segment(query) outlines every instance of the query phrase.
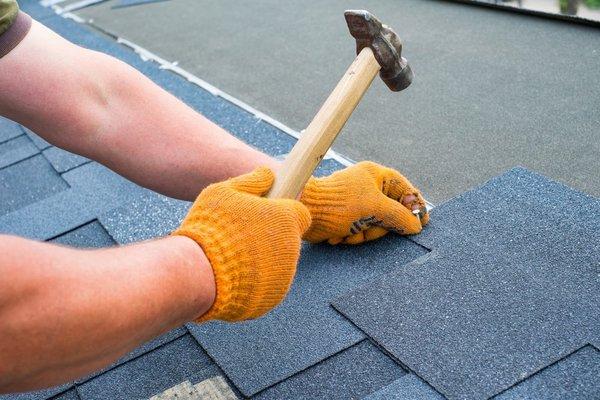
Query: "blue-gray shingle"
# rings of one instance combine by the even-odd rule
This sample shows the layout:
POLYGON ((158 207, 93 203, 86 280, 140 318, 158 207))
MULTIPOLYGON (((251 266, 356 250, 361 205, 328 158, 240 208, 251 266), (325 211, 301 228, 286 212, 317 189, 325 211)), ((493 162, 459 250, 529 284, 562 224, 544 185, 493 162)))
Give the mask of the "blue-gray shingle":
POLYGON ((20 126, 16 123, 6 118, 0 116, 0 143, 7 141, 23 134, 23 131, 20 126))
MULTIPOLYGON (((526 170, 517 168, 454 200, 432 213, 432 230, 423 234, 428 245, 436 248, 433 252, 336 300, 333 305, 394 356, 443 394, 452 399, 476 399, 495 395, 588 343, 598 343, 600 336, 600 282, 598 278, 600 246, 600 201, 526 170)), ((423 242, 418 235, 414 240, 423 242)))
POLYGON ((323 399, 358 399, 383 387, 406 374, 401 367, 366 339, 349 348, 261 392, 252 398, 257 400, 278 399, 323 399))
POLYGON ((285 300, 269 314, 257 320, 233 324, 215 322, 199 325, 189 324, 188 328, 244 395, 250 396, 362 340, 364 335, 331 308, 328 302, 341 294, 396 268, 426 253, 425 249, 398 235, 389 235, 376 242, 355 246, 304 245, 301 258, 293 285, 285 300))
POLYGON ((410 373, 366 397, 362 400, 444 400, 444 397, 437 392, 426 383, 414 374, 410 373))
POLYGON ((63 173, 77 167, 90 161, 90 160, 85 157, 75 154, 69 152, 65 150, 55 147, 51 147, 43 151, 43 154, 48 160, 57 172, 63 173))
POLYGON ((75 247, 90 248, 100 248, 113 246, 115 242, 106 231, 99 222, 95 220, 76 229, 63 234, 51 240, 51 242, 75 247))
POLYGON ((26 135, 22 135, 0 144, 0 169, 4 168, 30 157, 38 153, 38 149, 33 144, 27 137, 26 135))
POLYGON ((22 208, 63 191, 68 188, 67 184, 45 159, 42 155, 37 155, 0 170, 0 221, 3 215, 22 208))
POLYGON ((221 373, 211 360, 190 335, 185 335, 154 350, 93 378, 77 387, 78 392, 82 400, 104 399, 121 400, 148 398, 164 391, 184 381, 188 380, 193 384, 221 373))
POLYGON ((564 399, 575 400, 585 400, 596 397, 600 397, 600 351, 592 346, 586 346, 534 375, 496 397, 495 400, 510 400, 533 399, 556 400, 564 399))
POLYGON ((52 145, 35 133, 29 129, 25 127, 22 126, 22 128, 26 134, 37 148, 41 150, 43 150, 47 148, 52 146, 52 145))
POLYGON ((100 218, 101 222, 119 244, 127 244, 167 235, 175 230, 185 216, 191 204, 185 201, 172 199, 153 192, 142 195, 104 214, 100 218))
POLYGON ((61 394, 66 391, 68 391, 74 387, 74 385, 70 383, 68 384, 60 385, 58 386, 40 390, 21 393, 12 394, 0 395, 0 400, 45 400, 57 395, 61 394))
MULTIPOLYGON (((16 210, 0 217, 0 232, 13 234, 41 240, 46 240, 78 227, 97 218, 106 212, 148 191, 130 182, 96 163, 89 163, 63 174, 62 178, 67 181, 71 188, 16 210)), ((29 160, 42 159, 46 169, 50 169, 52 174, 60 177, 41 155, 29 160)), ((31 171, 38 176, 43 169, 38 166, 32 166, 31 171)), ((2 173, 14 167, 10 167, 0 171, 0 186, 2 181, 2 173)), ((20 193, 11 189, 10 193, 20 193)))

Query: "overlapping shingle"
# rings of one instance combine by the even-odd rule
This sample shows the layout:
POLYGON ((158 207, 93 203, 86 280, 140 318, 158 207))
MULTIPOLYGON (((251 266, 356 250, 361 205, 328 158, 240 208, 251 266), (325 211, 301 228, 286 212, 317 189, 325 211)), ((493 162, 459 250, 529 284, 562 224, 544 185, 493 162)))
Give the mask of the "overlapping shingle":
POLYGON ((293 285, 285 300, 273 311, 260 319, 241 323, 231 324, 214 322, 201 325, 187 325, 191 332, 240 390, 246 395, 252 395, 362 340, 364 335, 331 308, 328 302, 341 294, 396 268, 426 253, 422 247, 396 235, 389 235, 379 241, 357 246, 304 245, 293 285))
POLYGON ((69 232, 63 234, 51 240, 51 242, 75 247, 88 248, 100 248, 113 246, 115 242, 101 225, 97 221, 93 221, 84 225, 69 232))
POLYGON ((600 201, 523 169, 517 168, 434 210, 432 228, 414 240, 436 248, 433 252, 335 301, 335 307, 404 364, 449 398, 484 398, 497 394, 588 343, 598 343, 600 336, 600 282, 598 278, 600 246, 600 201))
POLYGON ((562 399, 577 400, 585 400, 600 397, 600 350, 590 346, 586 346, 509 389, 495 398, 497 400, 510 400, 533 399, 556 400, 562 399))
MULTIPOLYGON (((384 307, 393 307, 409 301, 426 321, 430 313, 443 312, 444 301, 461 302, 460 290, 491 276, 503 277, 497 270, 484 277, 485 268, 504 259, 525 279, 538 273, 535 268, 522 268, 514 261, 518 256, 542 253, 540 259, 568 254, 557 265, 575 263, 574 271, 596 249, 572 238, 588 233, 596 220, 592 218, 575 226, 563 223, 581 215, 598 215, 597 211, 582 206, 581 198, 566 189, 517 171, 514 186, 508 190, 469 192, 456 203, 451 202, 434 211, 430 227, 413 240, 436 252, 404 268, 403 263, 427 253, 424 249, 390 235, 379 243, 358 248, 307 246, 294 291, 282 308, 263 320, 234 325, 216 324, 191 327, 196 336, 225 368, 229 375, 249 394, 269 384, 277 385, 260 393, 261 397, 299 397, 305 388, 322 397, 343 393, 344 388, 329 392, 313 385, 306 379, 326 384, 347 371, 350 377, 357 371, 337 369, 348 362, 336 362, 353 352, 358 356, 365 347, 364 335, 327 306, 329 299, 386 271, 397 270, 424 275, 415 283, 426 287, 420 295, 399 296, 398 303, 372 302, 381 291, 373 290, 366 299, 365 315, 384 307), (470 274, 461 280, 448 272, 470 265, 470 274), (546 200, 542 206, 531 199, 531 189, 546 200), (532 230, 540 241, 520 242, 531 237, 532 230), (431 303, 445 286, 447 290, 437 297, 443 305, 431 303), (548 242, 548 232, 556 232, 556 240, 548 242), (551 248, 535 249, 542 243, 550 244, 551 248), (574 211, 555 211, 565 205, 574 211), (322 361, 336 349, 343 351, 322 361), (558 223, 544 225, 548 219, 558 223), (352 346, 345 351, 339 346, 352 346), (510 240, 518 240, 513 247, 510 240)), ((176 226, 188 205, 144 191, 94 164, 65 173, 65 178, 73 188, 0 218, 0 228, 45 240, 64 233, 58 239, 73 245, 106 244, 111 234, 121 244, 166 234, 176 226), (110 235, 102 234, 104 224, 110 235)), ((181 328, 142 347, 90 382, 82 385, 81 392, 93 398, 149 396, 206 371, 218 372, 217 368, 185 357, 196 355, 206 362, 207 356, 195 346, 181 328), (170 372, 173 359, 184 353, 183 368, 170 372)), ((44 15, 49 26, 76 42, 117 56, 132 64, 158 83, 244 140, 274 156, 288 152, 295 140, 240 109, 139 58, 121 47, 95 35, 71 21, 44 15)), ((587 346, 518 384, 501 395, 518 397, 585 396, 598 390, 592 378, 597 375, 597 349, 587 346)), ((466 321, 458 341, 435 342, 437 336, 448 340, 449 332, 421 323, 421 341, 431 341, 443 353, 430 364, 439 363, 441 373, 450 375, 456 370, 443 364, 444 357, 475 355, 457 368, 469 368, 483 359, 495 368, 476 370, 482 382, 495 379, 502 370, 488 354, 472 344, 487 336, 466 334, 476 323, 496 335, 498 318, 466 321)), ((375 390, 393 379, 397 380, 372 394, 372 398, 434 398, 440 396, 412 373, 397 379, 388 358, 369 351, 356 364, 360 367, 362 361, 375 360, 372 365, 363 365, 373 379, 364 386, 375 390), (382 375, 377 375, 374 366, 381 365, 382 375)), ((530 302, 502 304, 486 311, 514 306, 531 308, 527 315, 538 318, 549 304, 534 296, 549 288, 535 285, 510 297, 515 302, 528 292, 530 302)), ((575 297, 569 290, 553 292, 564 305, 583 299, 573 310, 576 317, 588 305, 594 305, 585 281, 572 285, 584 290, 575 297)), ((478 307, 457 309, 447 315, 458 318, 486 307, 492 290, 481 297, 478 307)), ((540 343, 550 349, 568 338, 546 335, 540 343)), ((525 321, 522 315, 508 323, 508 328, 515 330, 540 321, 525 321)), ((571 336, 575 342, 590 328, 584 318, 571 336)), ((320 170, 329 172, 342 166, 333 160, 326 160, 320 170)), ((573 284, 573 275, 559 275, 562 284, 573 284)), ((420 342, 413 349, 419 351, 428 347, 420 342)), ((48 148, 48 144, 37 139, 37 147, 48 148)), ((401 331, 407 324, 399 324, 391 327, 401 331)), ((508 359, 515 367, 519 355, 508 359)), ((588 242, 598 237, 588 234, 588 242)), ((358 378, 350 383, 361 386, 358 378)), ((74 395, 71 390, 62 396, 74 395)))
POLYGON ((358 399, 375 391, 406 374, 402 368, 366 339, 349 348, 267 389, 252 398, 257 400, 276 399, 358 399))
POLYGON ((51 398, 55 396, 59 396, 63 393, 70 390, 75 386, 72 383, 66 384, 41 390, 21 393, 0 395, 0 400, 43 400, 51 398))
MULTIPOLYGON (((1 216, 20 209, 31 204, 35 203, 64 191, 68 188, 67 183, 62 179, 45 159, 42 155, 37 155, 12 165, 0 170, 0 221, 6 216, 1 216)), ((2 222, 0 222, 0 233, 2 230, 2 222)))
POLYGON ((374 393, 373 393, 362 400, 444 400, 444 397, 438 393, 425 382, 415 375, 416 374, 409 373, 374 393))
POLYGON ((173 199, 151 192, 141 195, 104 214, 100 218, 101 223, 105 226, 115 240, 120 244, 127 244, 166 235, 175 230, 187 212, 191 203, 173 199))
POLYGON ((0 116, 0 143, 7 141, 23 134, 23 131, 20 126, 16 123, 6 118, 0 116))
POLYGON ((188 379, 193 384, 220 374, 218 369, 206 354, 190 336, 186 335, 179 338, 143 355, 98 376, 78 386, 77 390, 82 400, 88 400, 97 399, 101 400, 110 399, 117 400, 122 399, 126 400, 134 398, 139 399, 148 398, 164 391, 188 379))
POLYGON ((25 135, 22 135, 0 144, 0 169, 4 168, 30 157, 38 153, 38 149, 33 144, 25 135))
MULTIPOLYGON (((50 239, 93 220, 107 211, 119 206, 123 203, 142 194, 148 192, 97 163, 90 163, 61 175, 63 179, 67 181, 71 188, 0 217, 0 232, 5 232, 42 240, 50 239)), ((53 174, 57 173, 48 165, 53 174)))
POLYGON ((56 147, 51 147, 43 151, 43 155, 47 158, 57 172, 62 173, 66 172, 90 161, 90 160, 82 156, 77 155, 61 149, 56 147))
POLYGON ((26 134, 37 148, 41 150, 43 150, 49 147, 51 147, 51 144, 32 131, 25 127, 22 127, 22 128, 26 134))

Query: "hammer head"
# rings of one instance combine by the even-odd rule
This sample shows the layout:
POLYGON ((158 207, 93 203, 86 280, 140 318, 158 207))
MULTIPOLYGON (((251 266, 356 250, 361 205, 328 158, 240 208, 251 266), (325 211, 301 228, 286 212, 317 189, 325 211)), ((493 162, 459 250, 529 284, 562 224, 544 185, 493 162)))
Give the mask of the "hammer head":
POLYGON ((351 35, 356 39, 357 45, 357 55, 364 47, 370 47, 373 52, 375 57, 381 68, 380 72, 380 76, 389 88, 393 91, 401 91, 410 85, 412 81, 413 75, 412 71, 405 58, 401 57, 402 44, 400 39, 393 30, 383 24, 374 16, 370 13, 364 10, 348 10, 344 14, 351 35))

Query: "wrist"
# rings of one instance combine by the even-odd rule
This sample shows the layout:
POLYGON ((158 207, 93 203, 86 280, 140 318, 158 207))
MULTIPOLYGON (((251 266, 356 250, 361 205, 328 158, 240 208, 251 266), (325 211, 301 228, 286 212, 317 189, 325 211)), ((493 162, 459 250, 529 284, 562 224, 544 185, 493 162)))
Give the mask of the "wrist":
POLYGON ((185 286, 185 292, 182 298, 183 302, 183 314, 184 322, 188 322, 196 319, 208 311, 211 307, 215 300, 216 294, 216 285, 213 270, 209 261, 201 247, 192 239, 186 236, 175 235, 168 238, 178 250, 179 262, 182 286, 185 286))

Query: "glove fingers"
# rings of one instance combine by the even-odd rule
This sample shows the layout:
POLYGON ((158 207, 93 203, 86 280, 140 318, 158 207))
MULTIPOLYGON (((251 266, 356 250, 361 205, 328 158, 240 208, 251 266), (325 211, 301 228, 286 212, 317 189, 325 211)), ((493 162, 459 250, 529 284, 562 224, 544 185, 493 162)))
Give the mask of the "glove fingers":
POLYGON ((298 201, 289 199, 276 200, 276 201, 286 206, 294 216, 298 225, 298 230, 302 236, 309 228, 311 224, 311 217, 310 213, 308 209, 305 205, 298 201))
POLYGON ((365 241, 365 231, 362 231, 355 234, 348 236, 343 239, 343 243, 345 244, 354 245, 362 243, 365 241))
POLYGON ((274 174, 268 167, 259 167, 251 172, 228 180, 227 183, 231 188, 238 191, 254 195, 261 196, 265 195, 270 189, 274 180, 274 174))
POLYGON ((403 202, 404 197, 412 194, 417 198, 410 204, 406 206, 412 210, 414 205, 417 204, 420 208, 425 206, 425 202, 419 190, 415 187, 412 184, 407 178, 394 169, 390 168, 385 168, 383 186, 383 193, 387 196, 401 203, 403 202))
POLYGON ((360 244, 369 241, 375 240, 383 236, 389 231, 382 227, 375 226, 362 231, 348 237, 344 238, 343 243, 353 245, 360 244))
POLYGON ((389 232, 384 228, 376 226, 346 237, 340 238, 338 237, 328 239, 328 244, 335 245, 340 243, 352 245, 361 244, 361 243, 378 239, 386 235, 389 232))
POLYGON ((327 240, 330 245, 336 245, 343 242, 344 240, 344 238, 342 237, 332 237, 327 240))
POLYGON ((382 195, 380 206, 375 213, 375 217, 382 222, 380 222, 379 226, 388 230, 394 231, 400 234, 414 234, 419 233, 422 229, 421 223, 418 217, 416 216, 402 204, 386 196, 382 195))
POLYGON ((373 227, 368 229, 364 232, 365 234, 365 241, 370 241, 378 239, 386 235, 389 231, 384 228, 380 227, 373 227))

